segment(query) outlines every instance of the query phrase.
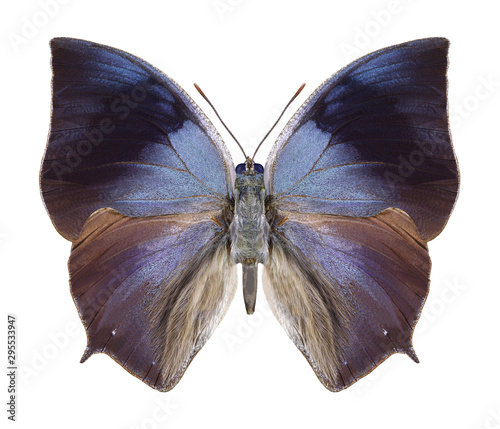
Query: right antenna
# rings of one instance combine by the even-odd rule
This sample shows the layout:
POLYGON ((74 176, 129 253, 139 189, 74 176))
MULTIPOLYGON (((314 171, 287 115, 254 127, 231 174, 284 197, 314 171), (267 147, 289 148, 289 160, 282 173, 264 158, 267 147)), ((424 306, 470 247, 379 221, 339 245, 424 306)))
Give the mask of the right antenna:
POLYGON ((284 114, 287 109, 290 105, 300 93, 303 89, 305 87, 305 83, 303 83, 298 89, 284 108, 281 114, 267 133, 263 138, 257 147, 252 157, 252 159, 254 159, 257 152, 265 140, 278 123, 284 114))

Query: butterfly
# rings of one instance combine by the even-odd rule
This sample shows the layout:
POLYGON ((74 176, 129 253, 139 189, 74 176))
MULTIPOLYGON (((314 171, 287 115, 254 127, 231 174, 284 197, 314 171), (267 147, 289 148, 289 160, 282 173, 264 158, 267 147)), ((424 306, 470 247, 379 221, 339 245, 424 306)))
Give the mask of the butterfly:
POLYGON ((410 340, 428 292, 430 265, 427 243, 441 233, 450 215, 458 193, 458 169, 450 138, 447 110, 447 55, 449 42, 443 38, 420 39, 380 50, 358 59, 325 81, 302 105, 278 137, 264 167, 249 157, 236 166, 218 132, 188 94, 166 75, 144 61, 124 51, 82 40, 60 38, 52 39, 53 101, 50 133, 41 168, 41 190, 45 205, 57 232, 73 243, 69 263, 71 291, 89 340, 81 362, 97 352, 106 353, 133 375, 157 390, 171 390, 222 319, 236 291, 236 264, 242 264, 244 300, 248 314, 254 312, 259 264, 263 266, 264 291, 273 313, 326 388, 336 392, 351 385, 398 351, 419 362, 410 340))

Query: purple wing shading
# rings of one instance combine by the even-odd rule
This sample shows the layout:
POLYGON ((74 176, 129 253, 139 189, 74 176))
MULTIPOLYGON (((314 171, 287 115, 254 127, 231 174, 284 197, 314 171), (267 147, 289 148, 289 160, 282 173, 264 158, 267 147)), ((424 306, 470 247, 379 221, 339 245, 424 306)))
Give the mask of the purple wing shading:
POLYGON ((130 218, 110 209, 101 209, 93 214, 85 224, 78 240, 74 242, 69 263, 72 293, 87 332, 88 344, 82 362, 95 352, 107 353, 128 371, 152 387, 164 391, 174 387, 195 355, 205 343, 223 316, 234 294, 235 286, 234 265, 229 265, 226 238, 223 228, 208 214, 188 214, 161 216, 146 218, 130 218))
POLYGON ((334 75, 318 88, 293 117, 278 139, 267 161, 265 177, 268 194, 273 196, 278 209, 303 213, 318 213, 351 216, 371 216, 391 207, 397 207, 409 214, 417 226, 420 234, 427 241, 438 235, 447 221, 455 201, 458 189, 458 171, 448 129, 446 76, 448 41, 442 37, 414 41, 380 50, 361 58, 334 75))
POLYGON ((264 270, 264 291, 274 313, 290 337, 308 360, 321 382, 329 389, 335 391, 344 389, 365 375, 393 353, 402 352, 417 360, 411 344, 412 333, 427 295, 430 269, 430 262, 426 244, 419 236, 416 226, 407 214, 397 209, 389 209, 379 214, 365 218, 283 212, 272 236, 270 259, 264 270))
POLYGON ((144 61, 123 51, 81 40, 58 38, 51 40, 53 77, 53 103, 51 128, 41 171, 41 186, 43 198, 54 225, 64 237, 75 241, 88 217, 96 210, 106 207, 113 208, 123 214, 134 217, 219 210, 232 190, 234 182, 234 167, 230 156, 215 128, 184 91, 172 80, 144 61))

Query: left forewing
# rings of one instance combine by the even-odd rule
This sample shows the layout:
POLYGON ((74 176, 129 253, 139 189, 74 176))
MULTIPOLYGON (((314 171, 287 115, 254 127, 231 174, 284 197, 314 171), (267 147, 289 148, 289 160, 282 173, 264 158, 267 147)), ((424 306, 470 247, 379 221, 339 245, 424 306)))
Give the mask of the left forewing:
POLYGON ((290 337, 308 360, 320 380, 328 389, 336 391, 344 389, 369 372, 394 352, 402 352, 417 360, 411 344, 412 333, 427 295, 430 264, 426 243, 420 239, 414 223, 407 214, 397 209, 389 209, 375 216, 363 218, 339 216, 286 213, 272 233, 272 246, 269 262, 265 267, 264 278, 265 293, 274 313, 290 337))

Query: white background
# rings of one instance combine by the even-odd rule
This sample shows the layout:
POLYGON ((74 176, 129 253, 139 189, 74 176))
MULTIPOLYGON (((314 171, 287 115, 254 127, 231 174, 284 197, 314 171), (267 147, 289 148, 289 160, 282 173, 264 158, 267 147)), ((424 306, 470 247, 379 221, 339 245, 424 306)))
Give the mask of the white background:
MULTIPOLYGON (((383 0, 379 1, 267 1, 263 0, 133 1, 60 0, 44 13, 43 1, 11 1, 3 3, 1 14, 2 49, 0 174, 1 198, 0 234, 2 342, 0 356, 5 356, 7 312, 17 315, 20 375, 18 381, 18 428, 67 428, 192 428, 197 427, 242 428, 301 427, 378 428, 500 428, 499 312, 500 300, 498 226, 500 83, 498 6, 496 1, 383 0), (123 49, 157 66, 183 86, 212 119, 214 115, 191 85, 197 81, 246 148, 252 149, 302 82, 308 85, 284 117, 288 119, 317 85, 355 57, 399 42, 439 35, 450 39, 449 97, 453 140, 460 166, 462 182, 457 206, 444 232, 428 246, 433 262, 430 294, 413 342, 421 362, 419 366, 403 355, 393 356, 367 377, 341 393, 331 393, 322 386, 307 363, 267 309, 261 289, 255 316, 246 317, 240 288, 229 313, 173 391, 161 394, 139 381, 105 355, 95 355, 82 365, 79 361, 87 340, 69 292, 67 266, 70 244, 54 230, 39 195, 38 176, 50 119, 50 57, 48 41, 55 36, 78 37, 123 49)), ((2 410, 6 407, 8 378, 0 380, 2 410)), ((243 158, 226 134, 221 131, 237 163, 243 158)), ((271 145, 267 143, 256 159, 263 163, 271 145)), ((1 411, 1 427, 8 419, 1 411)))

